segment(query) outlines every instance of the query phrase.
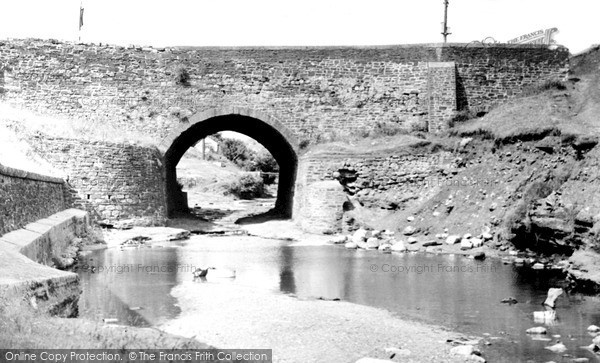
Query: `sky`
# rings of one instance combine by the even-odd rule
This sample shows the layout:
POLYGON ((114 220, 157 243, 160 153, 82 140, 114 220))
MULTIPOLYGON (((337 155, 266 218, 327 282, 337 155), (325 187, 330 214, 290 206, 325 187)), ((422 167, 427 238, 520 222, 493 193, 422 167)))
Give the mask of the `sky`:
MULTIPOLYGON (((80 35, 83 42, 149 46, 193 46, 370 45, 410 44, 417 43, 438 43, 442 41, 443 0, 167 0, 1 0, 0 5, 0 39, 32 37, 76 41, 80 35), (84 25, 80 34, 78 29, 80 1, 84 7, 84 25)), ((556 27, 559 31, 553 39, 569 48, 574 54, 600 42, 599 0, 449 0, 448 25, 452 34, 448 36, 448 41, 466 43, 491 37, 499 43, 541 29, 556 27)))

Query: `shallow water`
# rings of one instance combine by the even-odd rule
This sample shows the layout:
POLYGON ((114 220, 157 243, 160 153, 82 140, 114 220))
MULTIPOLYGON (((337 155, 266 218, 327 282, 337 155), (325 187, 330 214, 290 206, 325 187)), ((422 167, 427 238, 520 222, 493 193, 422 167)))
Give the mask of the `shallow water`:
POLYGON ((121 324, 140 325, 158 325, 177 316, 181 312, 174 297, 170 295, 171 289, 184 281, 191 281, 194 267, 207 266, 236 269, 236 279, 219 279, 211 282, 250 286, 266 293, 282 293, 304 298, 339 298, 345 301, 386 309, 400 315, 438 324, 472 335, 489 334, 492 345, 485 347, 484 351, 489 361, 524 361, 531 360, 540 362, 566 359, 543 348, 556 340, 552 335, 558 335, 574 357, 588 357, 595 361, 595 355, 579 347, 590 345, 592 338, 585 330, 591 324, 600 325, 599 298, 579 295, 563 295, 557 300, 556 321, 546 326, 552 342, 534 340, 524 332, 529 327, 545 325, 533 322, 533 312, 545 310, 541 305, 549 288, 560 282, 560 277, 554 273, 507 265, 495 260, 478 261, 450 255, 412 254, 382 254, 376 251, 347 250, 338 246, 293 246, 288 242, 249 237, 218 237, 196 236, 184 243, 128 249, 110 249, 96 252, 81 263, 96 267, 94 274, 88 270, 79 271, 85 289, 80 304, 80 315, 94 319, 117 318, 121 324), (500 300, 512 296, 519 302, 513 305, 501 304, 500 300))

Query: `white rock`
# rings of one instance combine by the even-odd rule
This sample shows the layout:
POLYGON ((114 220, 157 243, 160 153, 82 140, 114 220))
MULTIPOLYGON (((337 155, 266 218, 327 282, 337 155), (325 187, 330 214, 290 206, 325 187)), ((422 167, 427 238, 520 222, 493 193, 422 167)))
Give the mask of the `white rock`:
POLYGON ((599 335, 593 338, 593 344, 599 347, 600 347, 600 335, 599 335))
POLYGON ((565 345, 561 343, 556 343, 558 344, 553 344, 555 345, 545 347, 545 349, 549 350, 555 353, 562 353, 566 351, 567 349, 565 345))
POLYGON ((407 248, 403 241, 398 241, 392 245, 391 250, 395 252, 404 252, 408 249, 407 248))
POLYGON ((361 228, 354 232, 354 233, 351 238, 352 242, 357 243, 361 242, 366 240, 367 231, 365 229, 361 228))
POLYGON ((515 258, 514 261, 515 264, 524 264, 525 260, 522 258, 515 258))
POLYGON ((434 236, 436 237, 434 238, 441 239, 443 238, 441 233, 439 233, 434 236))
POLYGON ((381 243, 381 242, 378 238, 374 237, 371 237, 367 239, 366 244, 366 248, 371 249, 377 249, 381 243))
POLYGON ((450 353, 456 355, 461 355, 466 357, 469 356, 475 352, 474 346, 472 345, 461 345, 451 348, 450 353))
POLYGON ((547 297, 543 304, 544 305, 554 308, 555 306, 555 302, 558 297, 563 294, 563 289, 561 288, 550 288, 548 292, 547 297))
POLYGON ((469 239, 473 236, 472 235, 471 233, 467 233, 463 235, 463 239, 469 239))
POLYGON ((590 325, 589 327, 588 325, 587 331, 590 332, 600 332, 600 327, 599 327, 595 325, 590 325))
POLYGON ((517 256, 518 254, 518 252, 514 250, 510 250, 512 251, 509 251, 509 255, 513 256, 517 256))
POLYGON ((410 222, 414 221, 415 217, 413 216, 408 216, 407 219, 408 222, 410 222))
POLYGON ((438 211, 434 211, 432 214, 433 217, 438 217, 441 213, 438 211))
POLYGON ((446 238, 446 243, 450 245, 453 245, 459 242, 461 238, 457 235, 451 235, 446 238))
POLYGON ((403 234, 406 235, 411 235, 415 233, 416 232, 416 228, 412 226, 408 226, 403 230, 403 234))
POLYGON ((460 245, 461 245, 461 249, 465 250, 467 249, 471 249, 473 246, 470 240, 468 239, 462 239, 460 245))
POLYGON ((526 330, 526 333, 529 334, 546 334, 547 332, 546 328, 544 327, 534 327, 526 330))
POLYGON ((490 240, 494 237, 493 236, 491 233, 487 232, 483 232, 481 236, 485 241, 490 240))
POLYGON ((353 242, 347 242, 344 246, 345 248, 350 249, 354 249, 358 248, 357 244, 353 242))
POLYGON ((358 248, 363 249, 367 249, 368 247, 367 248, 367 243, 364 241, 362 241, 357 243, 358 248))
POLYGON ((471 241, 473 248, 481 247, 483 244, 483 240, 479 238, 471 238, 471 241))
POLYGON ((407 240, 407 243, 412 244, 416 243, 419 241, 416 238, 411 236, 411 238, 410 236, 407 240))
POLYGON ((533 312, 534 322, 540 324, 544 324, 549 325, 553 323, 555 321, 556 317, 556 312, 552 310, 548 310, 550 311, 537 311, 533 312))
POLYGON ((536 270, 541 270, 545 268, 545 265, 541 263, 536 263, 531 267, 536 270))

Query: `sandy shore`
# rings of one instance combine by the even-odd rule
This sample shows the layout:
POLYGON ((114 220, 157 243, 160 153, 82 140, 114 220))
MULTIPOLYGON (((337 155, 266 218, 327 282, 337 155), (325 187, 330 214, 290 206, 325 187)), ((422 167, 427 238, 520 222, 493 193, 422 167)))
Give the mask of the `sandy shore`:
POLYGON ((179 317, 157 328, 167 332, 195 339, 222 348, 273 349, 274 362, 354 362, 363 357, 387 359, 393 354, 386 352, 385 348, 402 348, 391 361, 401 362, 464 362, 466 358, 450 355, 451 344, 446 343, 446 339, 456 339, 459 335, 439 327, 403 320, 386 311, 345 302, 310 300, 300 300, 290 296, 270 294, 228 283, 188 282, 175 288, 172 293, 176 297, 183 312, 179 317))

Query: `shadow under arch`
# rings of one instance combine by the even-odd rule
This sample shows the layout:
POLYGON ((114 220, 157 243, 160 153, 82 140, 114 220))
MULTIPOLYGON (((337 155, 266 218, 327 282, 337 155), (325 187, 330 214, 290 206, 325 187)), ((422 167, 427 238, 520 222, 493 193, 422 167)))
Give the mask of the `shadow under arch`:
POLYGON ((208 117, 204 114, 199 114, 192 117, 187 127, 179 130, 167 140, 163 141, 162 145, 167 148, 164 154, 166 198, 167 212, 170 217, 178 213, 188 212, 187 199, 179 187, 177 182, 176 167, 185 152, 200 140, 212 134, 222 131, 233 131, 241 133, 252 138, 261 144, 272 154, 279 166, 279 181, 275 208, 271 213, 284 218, 291 218, 292 214, 294 190, 298 160, 297 153, 298 147, 292 134, 279 122, 261 114, 257 117, 244 115, 237 113, 229 113, 218 115, 212 114, 208 117))

